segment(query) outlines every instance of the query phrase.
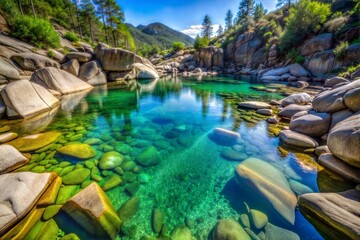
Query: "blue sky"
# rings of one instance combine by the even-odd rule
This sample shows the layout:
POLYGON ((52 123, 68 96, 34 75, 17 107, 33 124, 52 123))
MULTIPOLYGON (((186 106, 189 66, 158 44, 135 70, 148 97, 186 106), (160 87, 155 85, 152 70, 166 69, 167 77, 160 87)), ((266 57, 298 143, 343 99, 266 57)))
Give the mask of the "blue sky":
MULTIPOLYGON (((177 30, 183 31, 189 34, 194 34, 194 32, 198 31, 199 26, 202 22, 205 13, 210 15, 214 24, 218 25, 219 24, 224 25, 224 21, 225 15, 228 9, 230 9, 236 14, 240 0, 192 0, 194 1, 186 0, 138 0, 134 1, 130 0, 116 0, 123 9, 125 13, 126 22, 130 23, 136 26, 140 24, 146 25, 153 22, 161 22, 177 30)), ((254 0, 258 3, 261 2, 269 10, 275 10, 276 0, 254 0)))

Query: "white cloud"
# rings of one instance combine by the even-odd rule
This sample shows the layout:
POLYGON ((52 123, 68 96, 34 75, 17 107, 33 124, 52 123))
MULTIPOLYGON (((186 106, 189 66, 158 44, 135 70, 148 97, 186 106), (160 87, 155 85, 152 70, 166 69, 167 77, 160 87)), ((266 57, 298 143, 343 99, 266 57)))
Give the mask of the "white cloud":
MULTIPOLYGON (((190 27, 190 28, 182 30, 181 31, 181 32, 190 36, 193 38, 197 37, 196 36, 201 34, 202 26, 203 25, 193 25, 191 26, 190 27)), ((216 33, 219 28, 219 24, 215 24, 211 27, 213 27, 213 31, 215 35, 216 33)))

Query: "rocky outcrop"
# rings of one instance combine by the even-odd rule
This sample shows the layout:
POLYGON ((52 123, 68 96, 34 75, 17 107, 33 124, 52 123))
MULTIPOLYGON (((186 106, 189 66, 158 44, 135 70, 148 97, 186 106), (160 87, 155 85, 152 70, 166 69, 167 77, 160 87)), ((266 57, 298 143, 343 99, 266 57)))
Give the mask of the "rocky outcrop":
POLYGON ((336 239, 357 239, 360 235, 360 190, 349 190, 349 191, 338 193, 311 193, 302 195, 299 200, 299 205, 301 210, 307 218, 312 219, 317 227, 319 229, 329 237, 336 239))
POLYGON ((312 38, 305 42, 305 43, 301 49, 301 55, 306 56, 311 55, 315 53, 324 51, 330 49, 331 49, 333 42, 333 34, 331 33, 327 33, 323 34, 320 34, 312 38))
POLYGON ((47 57, 37 54, 30 52, 23 52, 25 53, 21 53, 12 55, 11 60, 15 62, 18 66, 20 66, 22 70, 34 71, 45 67, 53 67, 60 68, 60 64, 57 62, 47 57))
POLYGON ((58 99, 54 97, 51 93, 41 86, 35 83, 24 80, 13 82, 4 87, 1 91, 1 96, 3 100, 6 107, 6 113, 9 118, 26 118, 31 117, 42 112, 49 111, 57 107, 60 103, 58 99))
POLYGON ((159 76, 157 72, 152 66, 153 65, 147 65, 139 63, 134 63, 133 66, 136 78, 139 79, 155 79, 159 78, 159 76))
POLYGON ((40 174, 28 172, 19 172, 17 173, 11 173, 0 175, 0 235, 2 235, 32 210, 38 200, 54 180, 56 178, 56 174, 46 173, 40 174))
MULTIPOLYGON (((260 38, 253 32, 249 32, 242 34, 238 37, 236 42, 235 44, 236 48, 234 57, 234 61, 239 64, 242 65, 251 67, 255 67, 252 61, 255 54, 262 44, 262 42, 260 38)), ((255 58, 259 59, 259 55, 255 58)), ((265 55, 264 58, 265 60, 265 55)))
POLYGON ((210 69, 213 67, 220 67, 220 68, 224 66, 224 53, 223 49, 211 46, 211 47, 204 48, 199 50, 194 56, 196 63, 199 67, 204 68, 210 69))
POLYGON ((0 31, 7 33, 11 32, 10 31, 10 29, 6 20, 1 14, 0 12, 0 31))
POLYGON ((79 62, 75 59, 71 60, 61 65, 61 69, 62 69, 70 73, 75 76, 78 76, 79 74, 80 66, 79 62))
POLYGON ((30 80, 32 82, 37 83, 45 88, 53 90, 58 92, 62 94, 68 94, 85 90, 88 90, 92 88, 92 86, 71 74, 65 71, 55 68, 50 67, 46 68, 43 68, 34 72, 30 80))

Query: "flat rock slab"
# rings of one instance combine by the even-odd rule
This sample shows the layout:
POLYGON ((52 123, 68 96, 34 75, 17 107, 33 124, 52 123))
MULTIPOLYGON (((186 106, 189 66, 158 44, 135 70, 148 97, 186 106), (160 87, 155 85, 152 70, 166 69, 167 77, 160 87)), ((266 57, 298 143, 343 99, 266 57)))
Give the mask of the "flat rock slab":
POLYGON ((254 101, 246 101, 248 102, 243 102, 239 103, 238 108, 245 108, 257 110, 260 109, 271 109, 271 105, 267 103, 254 101))
POLYGON ((30 160, 24 156, 16 149, 12 146, 8 145, 0 145, 0 174, 6 173, 14 170, 15 169, 24 165, 30 160))
POLYGON ((18 137, 18 134, 11 132, 6 132, 8 133, 4 133, 0 134, 0 144, 5 143, 14 139, 18 137))
POLYGON ((74 60, 74 59, 81 63, 84 63, 90 61, 93 57, 93 55, 89 53, 81 52, 71 52, 66 55, 66 59, 67 58, 70 60, 74 60))
POLYGON ((282 131, 281 131, 279 136, 282 141, 287 144, 291 146, 303 148, 314 148, 319 146, 319 145, 315 140, 310 137, 303 134, 299 133, 289 130, 284 130, 282 131))
POLYGON ((54 142, 60 137, 61 133, 57 132, 45 132, 47 133, 42 133, 21 137, 12 141, 7 143, 8 144, 14 147, 21 152, 29 152, 37 150, 54 142))
POLYGON ((341 176, 347 179, 356 183, 360 183, 360 169, 352 166, 334 156, 333 154, 329 153, 325 154, 323 154, 319 157, 318 162, 321 165, 327 168, 341 176))
POLYGON ((50 185, 56 177, 56 174, 46 173, 41 174, 29 172, 20 172, 16 173, 11 173, 0 175, 0 236, 4 233, 21 219, 33 208, 38 200, 50 185))
POLYGON ((22 53, 16 54, 11 57, 12 62, 13 61, 24 70, 33 71, 34 71, 41 68, 48 67, 54 67, 59 68, 60 64, 53 60, 47 57, 31 52, 26 52, 22 53))
POLYGON ((301 196, 298 203, 302 212, 304 212, 306 217, 312 221, 322 232, 330 234, 332 239, 359 239, 360 233, 360 190, 349 190, 349 191, 338 193, 315 193, 305 194, 301 196))

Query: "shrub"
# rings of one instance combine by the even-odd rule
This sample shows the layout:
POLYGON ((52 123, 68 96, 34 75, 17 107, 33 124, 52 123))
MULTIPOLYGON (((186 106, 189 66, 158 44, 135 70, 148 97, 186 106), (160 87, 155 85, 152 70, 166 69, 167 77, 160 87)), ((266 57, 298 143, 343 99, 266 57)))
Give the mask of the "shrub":
POLYGON ((321 24, 323 24, 331 13, 330 9, 330 5, 315 1, 307 0, 301 0, 293 6, 290 10, 290 14, 287 20, 284 33, 282 34, 280 46, 281 50, 288 50, 291 46, 298 45, 303 42, 304 39, 308 34, 317 32, 321 28, 321 24))
POLYGON ((48 46, 56 48, 60 46, 60 39, 58 33, 54 29, 52 25, 49 21, 43 19, 35 18, 27 16, 21 16, 15 18, 12 24, 12 30, 11 34, 12 36, 21 40, 32 44, 40 48, 48 46))
POLYGON ((304 63, 305 59, 296 49, 292 49, 287 53, 286 58, 289 60, 291 60, 295 62, 296 63, 300 64, 304 63))
POLYGON ((72 32, 68 32, 64 35, 64 39, 65 38, 70 41, 73 42, 78 42, 80 40, 78 36, 76 36, 76 34, 72 32))
POLYGON ((54 59, 55 57, 55 52, 52 50, 48 50, 47 55, 49 58, 54 59))
POLYGON ((0 9, 4 14, 8 21, 9 22, 11 22, 11 19, 14 18, 20 14, 18 8, 18 7, 15 1, 13 0, 0 0, 0 9))
POLYGON ((207 47, 209 45, 210 41, 207 37, 201 37, 197 36, 194 43, 194 47, 196 50, 200 50, 199 49, 207 47))
POLYGON ((346 56, 346 52, 349 46, 348 42, 340 42, 336 47, 334 50, 334 53, 337 59, 342 59, 346 56))
POLYGON ((264 39, 268 40, 273 36, 272 32, 268 31, 270 32, 267 32, 263 35, 264 39))
POLYGON ((184 49, 185 45, 184 43, 180 42, 174 42, 172 46, 172 47, 174 51, 178 51, 184 49))
POLYGON ((336 32, 338 31, 345 26, 349 19, 349 17, 345 16, 342 16, 335 18, 325 23, 324 26, 327 29, 331 32, 336 32))

